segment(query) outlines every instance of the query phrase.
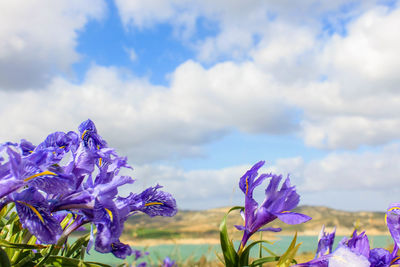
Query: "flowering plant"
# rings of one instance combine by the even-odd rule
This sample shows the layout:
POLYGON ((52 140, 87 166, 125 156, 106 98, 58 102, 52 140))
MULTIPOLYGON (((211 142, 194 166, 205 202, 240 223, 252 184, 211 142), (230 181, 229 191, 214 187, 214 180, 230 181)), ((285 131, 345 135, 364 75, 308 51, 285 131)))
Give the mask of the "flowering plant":
MULTIPOLYGON (((295 224, 304 223, 312 218, 300 213, 291 212, 291 210, 297 207, 300 197, 296 192, 295 187, 291 185, 289 176, 286 178, 279 190, 279 186, 282 176, 270 173, 258 175, 258 170, 265 164, 264 160, 257 163, 242 176, 239 181, 239 188, 243 191, 245 198, 245 207, 234 207, 229 210, 220 225, 220 240, 224 258, 224 262, 227 267, 232 267, 245 266, 249 265, 249 259, 250 251, 256 244, 269 241, 256 241, 247 246, 248 239, 257 232, 262 231, 280 232, 282 228, 263 227, 276 219, 288 224, 295 224), (239 209, 244 221, 244 226, 234 226, 239 230, 243 231, 243 235, 238 249, 235 250, 232 240, 229 239, 226 224, 227 215, 232 211, 239 209), (268 186, 265 191, 265 200, 260 204, 254 199, 253 193, 255 188, 260 186, 265 179, 270 179, 268 186)), ((276 256, 260 258, 250 264, 250 266, 255 266, 267 262, 274 261, 278 261, 278 265, 284 266, 288 260, 290 262, 298 248, 295 244, 296 236, 286 252, 281 258, 276 256)))
POLYGON ((122 168, 131 168, 127 163, 127 158, 119 156, 98 133, 95 125, 90 119, 81 123, 78 128, 79 132, 53 132, 43 142, 36 146, 24 139, 19 143, 8 142, 0 145, 0 245, 7 249, 0 249, 0 254, 4 262, 8 262, 14 265, 22 264, 26 259, 37 266, 59 262, 66 264, 73 264, 69 256, 84 257, 83 245, 88 252, 92 247, 102 253, 111 253, 122 260, 134 252, 130 246, 120 241, 124 223, 128 217, 138 212, 144 213, 150 216, 174 216, 177 211, 176 201, 171 194, 160 190, 160 184, 149 188, 138 194, 131 193, 126 197, 118 196, 118 188, 123 185, 134 183, 134 178, 118 174, 122 168), (91 233, 70 247, 66 242, 70 234, 87 224, 91 226, 91 233), (19 232, 15 231, 16 227, 23 230, 19 232), (57 256, 61 250, 62 256, 57 256))
POLYGON ((344 237, 339 243, 336 249, 332 252, 332 247, 335 236, 334 232, 329 234, 325 233, 322 234, 318 243, 318 247, 315 259, 305 263, 298 264, 297 266, 326 267, 331 266, 339 266, 376 267, 387 267, 400 264, 400 257, 397 255, 399 250, 400 240, 400 203, 392 203, 385 214, 387 226, 394 242, 394 246, 391 252, 382 248, 370 248, 368 237, 364 232, 358 235, 355 229, 350 238, 344 237))

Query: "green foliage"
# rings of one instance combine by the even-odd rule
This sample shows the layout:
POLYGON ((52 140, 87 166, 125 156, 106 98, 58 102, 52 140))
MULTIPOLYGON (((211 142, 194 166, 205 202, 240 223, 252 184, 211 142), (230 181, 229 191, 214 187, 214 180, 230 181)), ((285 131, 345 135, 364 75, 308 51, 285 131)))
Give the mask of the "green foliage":
MULTIPOLYGON (((301 243, 296 245, 297 235, 297 231, 291 243, 285 253, 281 256, 277 255, 263 245, 265 243, 269 244, 273 244, 272 242, 265 240, 258 240, 251 243, 245 247, 239 247, 238 251, 235 250, 232 240, 228 237, 227 222, 227 218, 230 212, 237 210, 243 210, 243 207, 236 206, 230 209, 225 215, 220 225, 220 241, 223 255, 223 259, 219 257, 226 267, 235 267, 248 266, 252 267, 261 266, 265 263, 273 262, 277 262, 276 266, 281 267, 287 267, 297 263, 294 258, 301 244, 301 243), (259 245, 259 258, 252 260, 250 257, 250 253, 252 249, 256 248, 256 245, 259 245), (261 256, 263 251, 266 251, 270 256, 265 257, 261 256)), ((259 236, 262 238, 262 235, 259 236)))
POLYGON ((233 243, 231 239, 229 238, 227 229, 226 220, 227 222, 227 217, 231 211, 240 209, 241 210, 245 208, 238 206, 235 207, 231 208, 226 214, 221 222, 219 229, 220 231, 220 240, 224 261, 226 267, 237 267, 239 263, 239 256, 237 252, 235 251, 233 243))
MULTIPOLYGON (((23 228, 14 209, 14 204, 9 204, 0 211, 0 266, 3 267, 13 266, 17 267, 22 266, 26 267, 33 266, 82 266, 92 267, 99 266, 110 266, 105 264, 93 262, 88 262, 84 261, 85 250, 89 242, 90 234, 87 234, 76 240, 73 244, 69 245, 66 241, 66 237, 61 237, 57 245, 42 245, 36 244, 36 237, 29 233, 27 229, 23 228)), ((69 213, 61 223, 62 229, 67 229, 74 221, 73 216, 69 213)))
POLYGON ((277 264, 277 267, 287 267, 293 264, 293 263, 296 264, 297 263, 294 259, 299 247, 300 247, 301 243, 300 243, 296 245, 297 236, 297 232, 296 232, 292 241, 285 253, 281 256, 277 264))

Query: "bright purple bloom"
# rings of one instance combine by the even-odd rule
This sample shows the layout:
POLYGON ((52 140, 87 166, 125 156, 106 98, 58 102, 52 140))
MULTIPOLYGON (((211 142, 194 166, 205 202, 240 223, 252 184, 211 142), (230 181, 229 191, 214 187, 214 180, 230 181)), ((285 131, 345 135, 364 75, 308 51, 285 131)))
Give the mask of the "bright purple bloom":
POLYGON ((39 243, 55 244, 59 238, 63 240, 72 232, 80 228, 88 222, 97 227, 96 237, 91 230, 91 236, 88 246, 89 250, 94 243, 96 250, 105 253, 112 252, 116 257, 123 258, 134 253, 129 245, 121 243, 119 238, 122 233, 124 223, 128 217, 138 212, 143 212, 151 216, 174 216, 177 211, 175 199, 168 193, 158 190, 161 186, 151 187, 139 194, 132 194, 126 198, 118 197, 118 188, 123 185, 135 182, 131 177, 118 175, 121 168, 131 168, 127 163, 127 158, 118 156, 114 149, 107 147, 107 144, 97 132, 95 125, 90 119, 79 125, 79 134, 72 132, 55 132, 47 136, 45 140, 37 146, 25 140, 21 140, 20 144, 8 142, 0 145, 0 208, 11 202, 15 202, 18 215, 23 226, 38 238, 39 243), (73 214, 74 220, 67 228, 61 229, 60 222, 66 215, 65 210, 73 214))
POLYGON ((367 235, 363 231, 361 234, 357 235, 357 231, 355 230, 352 235, 352 238, 343 238, 340 242, 338 246, 346 246, 352 250, 355 253, 359 255, 363 255, 364 257, 369 258, 370 247, 369 242, 367 235))
POLYGON ((134 250, 132 254, 134 255, 135 259, 135 261, 144 256, 145 255, 149 255, 149 252, 143 252, 139 250, 134 250))
POLYGON ((363 231, 359 236, 355 230, 351 238, 343 238, 334 252, 327 255, 323 255, 306 263, 302 263, 295 266, 327 267, 330 266, 353 266, 388 267, 400 263, 400 259, 397 255, 398 249, 396 243, 392 253, 382 248, 375 248, 371 250, 370 249, 368 238, 363 231))
POLYGON ((143 207, 139 209, 141 212, 145 213, 151 217, 158 216, 166 216, 170 217, 174 216, 177 212, 177 208, 176 201, 172 196, 172 195, 166 192, 157 190, 163 186, 158 185, 154 186, 156 187, 151 187, 142 192, 139 196, 144 205, 143 207))
POLYGON ((175 267, 178 265, 174 262, 176 261, 171 260, 168 256, 164 259, 162 267, 175 267))
POLYGON ((92 150, 94 150, 102 148, 107 146, 107 144, 97 132, 97 130, 95 124, 89 119, 80 124, 78 128, 78 129, 80 133, 80 137, 83 142, 84 146, 92 150))
POLYGON ((289 211, 297 207, 300 198, 295 189, 295 186, 291 186, 289 176, 283 183, 280 190, 277 189, 283 176, 272 174, 262 174, 257 178, 259 169, 265 164, 264 160, 257 163, 240 178, 239 185, 245 196, 245 207, 243 215, 245 222, 245 226, 235 226, 240 230, 244 230, 243 237, 241 243, 241 248, 243 248, 246 244, 251 235, 258 231, 279 231, 282 229, 276 228, 261 228, 265 225, 271 222, 277 218, 288 224, 295 224, 304 223, 312 218, 303 214, 291 212, 289 211), (262 183, 267 178, 271 178, 268 186, 265 191, 266 197, 260 206, 253 197, 253 190, 262 183))
POLYGON ((356 231, 354 231, 351 239, 344 237, 334 252, 326 255, 321 256, 308 262, 295 265, 297 266, 320 267, 337 266, 341 267, 352 266, 363 267, 370 266, 370 262, 368 261, 370 252, 368 238, 363 231, 359 236, 356 231))
POLYGON ((315 258, 318 258, 322 256, 322 255, 329 254, 332 252, 333 242, 334 244, 335 232, 335 228, 332 233, 326 233, 325 230, 325 226, 323 226, 320 233, 319 237, 318 246, 315 258))
POLYGON ((385 249, 381 248, 375 248, 370 251, 369 260, 371 264, 371 266, 376 267, 383 267, 390 266, 392 261, 392 256, 390 252, 385 249))

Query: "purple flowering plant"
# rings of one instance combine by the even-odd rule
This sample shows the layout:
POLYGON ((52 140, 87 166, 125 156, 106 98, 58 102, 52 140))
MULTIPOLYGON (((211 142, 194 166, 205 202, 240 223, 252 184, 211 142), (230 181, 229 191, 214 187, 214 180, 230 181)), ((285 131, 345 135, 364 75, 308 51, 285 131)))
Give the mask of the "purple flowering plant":
POLYGON ((258 171, 264 165, 265 161, 260 161, 247 171, 239 180, 239 186, 244 194, 245 202, 244 207, 234 207, 229 210, 222 221, 220 227, 220 241, 224 259, 224 263, 227 267, 250 266, 255 266, 267 262, 278 261, 278 265, 284 266, 289 261, 289 263, 300 245, 295 246, 296 235, 285 254, 281 257, 274 256, 261 258, 256 260, 251 263, 249 261, 250 250, 257 244, 268 241, 261 240, 253 242, 248 245, 249 240, 255 233, 265 231, 279 232, 282 228, 265 227, 274 220, 278 219, 287 224, 298 224, 306 222, 312 218, 310 216, 290 211, 296 208, 300 200, 300 196, 296 193, 295 186, 291 185, 289 176, 284 180, 280 188, 279 187, 283 175, 278 175, 271 173, 258 175, 258 171), (237 250, 234 247, 232 240, 229 239, 227 229, 226 222, 228 214, 234 210, 239 210, 244 220, 244 225, 234 225, 238 230, 243 231, 242 239, 237 250), (267 188, 265 190, 265 200, 259 204, 254 198, 253 192, 255 188, 261 185, 265 180, 269 180, 267 188))
POLYGON ((122 259, 135 253, 130 246, 120 241, 125 221, 134 214, 141 212, 151 216, 174 216, 177 212, 176 201, 170 193, 160 190, 163 186, 157 185, 137 194, 131 193, 125 197, 118 196, 118 187, 135 182, 133 178, 119 174, 122 168, 132 169, 127 163, 127 158, 119 156, 98 133, 95 125, 90 119, 79 124, 78 132, 53 132, 43 142, 36 146, 24 139, 19 143, 8 142, 0 145, 0 245, 6 249, 0 249, 0 259, 9 264, 22 266, 25 261, 39 266, 56 262, 75 265, 75 259, 81 257, 82 262, 85 246, 88 253, 93 246, 95 250, 102 253, 111 253, 115 256, 122 259), (71 233, 82 228, 85 225, 91 225, 91 232, 79 239, 72 245, 68 245, 67 240, 71 233))
POLYGON ((398 256, 400 241, 400 202, 391 204, 386 213, 385 218, 388 228, 394 242, 394 246, 391 252, 383 248, 370 248, 368 237, 365 232, 357 234, 357 230, 354 230, 350 238, 344 237, 339 243, 336 249, 332 252, 332 247, 335 236, 335 232, 330 233, 326 233, 322 230, 323 233, 318 243, 317 253, 315 258, 309 262, 301 263, 295 266, 322 267, 335 266, 384 267, 396 266, 400 265, 400 257, 398 256))

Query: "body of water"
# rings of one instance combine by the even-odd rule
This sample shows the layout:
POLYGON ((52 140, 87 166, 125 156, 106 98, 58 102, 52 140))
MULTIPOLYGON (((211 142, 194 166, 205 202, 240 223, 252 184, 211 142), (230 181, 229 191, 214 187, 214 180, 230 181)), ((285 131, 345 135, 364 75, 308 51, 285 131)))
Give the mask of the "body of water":
MULTIPOLYGON (((205 244, 197 245, 177 245, 169 244, 167 245, 159 245, 148 247, 132 247, 135 249, 149 252, 149 255, 143 258, 138 260, 138 262, 145 261, 149 263, 156 263, 168 256, 172 259, 182 261, 192 258, 197 260, 204 255, 209 260, 213 260, 217 258, 215 253, 221 253, 220 245, 209 245, 205 244)), ((132 263, 133 261, 133 257, 128 257, 127 260, 121 260, 115 257, 111 254, 104 254, 96 252, 93 248, 89 254, 84 258, 89 261, 96 261, 112 265, 120 264, 125 262, 132 263)), ((274 244, 265 244, 266 247, 279 255, 284 253, 292 240, 293 236, 278 236, 279 239, 275 240, 274 244)), ((297 243, 303 242, 299 249, 298 253, 307 252, 312 252, 316 251, 318 236, 298 236, 297 243)), ((389 236, 368 236, 370 242, 371 248, 379 247, 386 248, 393 244, 392 238, 389 236)), ((335 248, 343 236, 336 236, 334 247, 335 248)), ((253 250, 254 257, 258 256, 258 247, 257 244, 253 250)), ((268 256, 267 252, 263 252, 265 256, 268 256)), ((238 246, 239 241, 234 244, 238 246)))

